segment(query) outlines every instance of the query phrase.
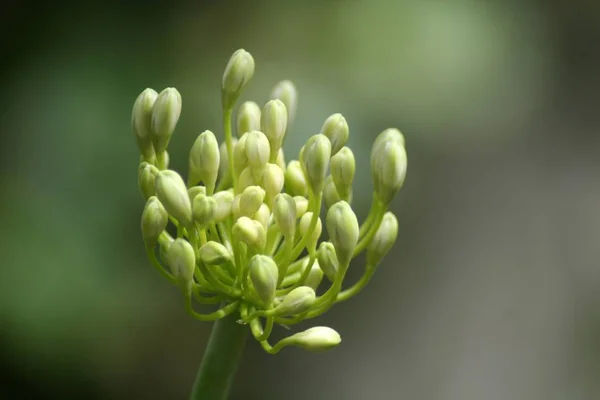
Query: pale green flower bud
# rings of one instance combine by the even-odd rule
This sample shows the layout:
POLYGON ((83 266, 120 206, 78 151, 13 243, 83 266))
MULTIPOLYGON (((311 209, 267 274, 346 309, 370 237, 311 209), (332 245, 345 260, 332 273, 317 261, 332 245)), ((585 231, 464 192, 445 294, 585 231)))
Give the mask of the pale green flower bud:
POLYGON ((258 211, 254 214, 253 218, 261 223, 265 229, 265 231, 268 227, 270 219, 271 213, 270 209, 267 205, 263 203, 260 207, 258 211))
POLYGON ((297 90, 295 86, 292 82, 288 80, 284 80, 276 84, 271 93, 270 99, 277 99, 281 100, 284 104, 287 110, 288 125, 292 124, 295 117, 296 112, 298 103, 298 94, 297 90))
POLYGON ((342 200, 338 192, 335 184, 331 175, 327 177, 323 191, 323 195, 326 209, 328 209, 332 206, 338 202, 342 200))
POLYGON ((293 160, 289 162, 285 171, 285 185, 286 191, 293 196, 301 196, 305 197, 308 196, 308 185, 301 165, 298 160, 293 160))
POLYGON ((352 191, 352 184, 356 169, 355 158, 353 152, 347 147, 345 146, 331 158, 330 165, 330 170, 332 178, 338 193, 343 200, 348 201, 350 194, 352 191))
POLYGON ((341 343, 341 337, 336 331, 328 327, 319 326, 310 328, 302 332, 297 333, 289 337, 282 340, 282 344, 295 346, 313 352, 320 352, 328 350, 337 346, 341 343))
POLYGON ((359 238, 359 225, 356 217, 349 204, 344 201, 340 201, 329 208, 326 218, 327 229, 329 234, 331 243, 335 247, 337 258, 341 266, 348 265, 351 260, 359 238))
POLYGON ((280 304, 276 306, 273 312, 275 316, 293 316, 309 310, 315 302, 316 298, 315 292, 311 287, 305 286, 301 286, 294 289, 285 296, 280 304))
POLYGON ((163 169, 168 169, 170 162, 170 158, 169 153, 165 150, 163 154, 163 169))
POLYGON ((296 204, 293 198, 289 194, 281 193, 274 198, 273 214, 276 222, 283 236, 287 239, 293 238, 295 233, 297 216, 296 218, 296 204))
POLYGON ((232 205, 234 197, 233 193, 230 191, 221 191, 214 194, 213 197, 216 203, 216 206, 214 216, 214 222, 218 223, 226 221, 230 217, 232 213, 232 205))
POLYGON ((349 128, 347 122, 341 114, 337 113, 328 117, 321 129, 321 133, 325 135, 329 139, 331 143, 331 154, 334 155, 345 145, 348 139, 349 135, 349 128))
POLYGON ((234 238, 258 249, 264 248, 266 241, 266 231, 262 224, 258 221, 242 216, 237 221, 234 225, 232 231, 234 238))
POLYGON ((287 126, 288 116, 286 106, 281 100, 276 99, 268 101, 263 109, 261 117, 261 125, 262 131, 268 139, 270 146, 270 159, 275 160, 278 153, 282 146, 287 126))
POLYGON ((186 226, 190 225, 192 221, 192 209, 190 200, 185 183, 181 177, 177 172, 170 170, 163 170, 158 173, 155 179, 155 189, 156 195, 170 215, 186 226))
POLYGON ((195 185, 202 181, 206 187, 211 188, 215 186, 218 174, 220 162, 219 145, 215 136, 211 131, 207 130, 199 135, 195 141, 189 153, 188 168, 188 185, 195 185))
POLYGON ((262 179, 261 186, 265 189, 266 193, 266 197, 269 202, 278 194, 282 191, 284 184, 284 173, 278 165, 269 163, 264 169, 262 175, 262 179))
POLYGON ((246 142, 248 137, 248 133, 244 133, 236 144, 233 148, 234 166, 234 171, 236 175, 240 175, 244 169, 248 166, 248 159, 246 155, 246 142))
POLYGON ((222 94, 222 107, 227 110, 232 109, 245 87, 254 74, 255 64, 252 55, 243 49, 239 49, 233 53, 225 69, 222 81, 222 86, 221 90, 222 94))
POLYGON ((155 194, 154 185, 155 178, 159 171, 156 167, 146 162, 142 162, 139 167, 138 174, 138 186, 145 200, 146 200, 155 194))
POLYGON ((193 217, 194 221, 202 227, 206 226, 214 220, 214 216, 217 205, 215 199, 209 196, 199 194, 194 199, 192 208, 193 212, 193 217))
POLYGON ((170 139, 180 116, 182 107, 182 101, 180 93, 174 88, 166 88, 159 94, 153 106, 151 123, 152 139, 156 153, 163 153, 167 148, 170 139))
POLYGON ((203 186, 194 186, 189 188, 188 189, 188 196, 190 200, 191 204, 193 204, 194 200, 199 194, 206 195, 206 188, 203 186))
POLYGON ((318 134, 311 137, 306 143, 302 152, 301 162, 306 179, 313 193, 320 193, 323 189, 329 164, 331 153, 331 144, 327 137, 322 134, 318 134))
POLYGON ((384 205, 388 205, 404 183, 407 167, 407 157, 405 148, 397 142, 389 139, 388 141, 380 143, 377 153, 372 155, 371 163, 374 186, 374 190, 380 200, 384 205))
POLYGON ((163 231, 159 236, 158 242, 159 244, 159 256, 162 261, 167 265, 169 265, 168 258, 168 251, 171 245, 174 241, 174 239, 169 235, 167 231, 163 231))
MULTIPOLYGON (((219 147, 220 160, 219 167, 219 176, 223 179, 229 175, 229 158, 227 150, 226 142, 222 142, 219 147)), ((237 146, 238 140, 237 138, 232 138, 232 148, 235 150, 237 146)), ((235 170, 235 164, 234 167, 235 170)))
POLYGON ((240 215, 251 216, 256 213, 259 209, 264 200, 265 196, 265 190, 258 186, 249 186, 241 193, 239 203, 239 211, 240 215))
POLYGON ((317 261, 315 260, 307 277, 304 282, 304 286, 311 287, 315 292, 320 284, 321 284, 324 274, 319 265, 317 261))
POLYGON ((336 253, 335 248, 332 243, 328 242, 322 242, 319 247, 317 254, 317 259, 320 267, 330 281, 334 282, 337 275, 339 269, 339 265, 336 253))
POLYGON ((249 166, 254 169, 259 169, 265 166, 269 162, 270 146, 267 137, 261 131, 252 131, 247 134, 247 138, 245 142, 245 151, 249 166))
POLYGON ((246 167, 239 176, 237 192, 241 192, 247 188, 247 187, 256 185, 260 184, 260 181, 256 181, 252 170, 251 167, 246 167))
POLYGON ((367 264, 372 267, 377 266, 393 246, 397 238, 398 230, 398 221, 392 212, 386 212, 378 229, 372 241, 368 244, 367 251, 367 264))
POLYGON ((256 292, 265 305, 270 307, 275 297, 279 274, 278 266, 272 258, 264 255, 254 255, 249 262, 249 275, 256 292))
POLYGON ((399 130, 395 128, 387 128, 379 134, 373 144, 372 151, 372 157, 377 153, 381 144, 390 141, 394 142, 403 147, 405 146, 405 138, 399 130))
POLYGON ((261 113, 261 109, 255 102, 251 101, 245 101, 239 108, 236 120, 236 129, 238 137, 240 137, 245 133, 255 130, 260 130, 261 113))
POLYGON ((228 249, 220 243, 213 241, 209 241, 199 248, 199 258, 205 265, 210 266, 222 265, 232 260, 232 255, 228 249))
POLYGON ((308 199, 302 196, 294 196, 293 198, 296 205, 297 218, 300 218, 307 212, 308 208, 308 199))
POLYGON ((154 158, 155 154, 154 148, 152 142, 151 123, 153 106, 158 95, 158 93, 151 88, 147 88, 135 100, 132 112, 132 129, 136 139, 139 149, 145 160, 150 160, 154 158))
POLYGON ((196 261, 194 248, 184 239, 177 237, 169 247, 167 251, 167 256, 168 264, 174 277, 177 279, 184 290, 190 291, 193 283, 193 277, 196 261))
POLYGON ((148 198, 142 214, 141 223, 142 236, 146 246, 151 247, 157 243, 159 235, 164 231, 168 223, 168 213, 160 202, 157 197, 153 196, 148 198))
MULTIPOLYGON (((306 243, 307 247, 315 247, 322 232, 322 223, 320 218, 318 218, 314 229, 308 238, 306 243)), ((312 212, 307 212, 300 218, 299 227, 299 231, 302 236, 306 236, 308 234, 308 230, 313 214, 312 212)))
POLYGON ((277 158, 275 163, 281 168, 281 170, 285 172, 286 168, 285 158, 284 153, 282 148, 280 148, 278 154, 277 158))

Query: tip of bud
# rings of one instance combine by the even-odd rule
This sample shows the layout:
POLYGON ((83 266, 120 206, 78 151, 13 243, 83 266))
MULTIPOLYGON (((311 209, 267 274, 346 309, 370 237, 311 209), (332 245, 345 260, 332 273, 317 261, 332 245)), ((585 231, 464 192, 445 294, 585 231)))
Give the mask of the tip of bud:
POLYGON ((252 101, 245 101, 239 108, 236 120, 236 129, 238 137, 240 137, 244 134, 251 131, 256 130, 260 130, 261 114, 261 110, 258 104, 252 101))
POLYGON ((298 92, 296 86, 289 80, 283 80, 276 84, 271 93, 270 99, 277 99, 281 100, 284 104, 287 110, 288 125, 292 124, 295 117, 296 112, 298 103, 298 92))
POLYGON ((348 139, 349 135, 349 128, 346 119, 341 115, 343 114, 336 113, 327 118, 323 125, 321 129, 321 133, 323 134, 330 140, 332 149, 331 150, 331 154, 334 155, 345 145, 348 139))
POLYGON ((250 53, 243 49, 239 49, 232 54, 225 69, 222 80, 222 98, 223 108, 227 110, 231 110, 245 87, 254 74, 255 64, 253 57, 250 53))

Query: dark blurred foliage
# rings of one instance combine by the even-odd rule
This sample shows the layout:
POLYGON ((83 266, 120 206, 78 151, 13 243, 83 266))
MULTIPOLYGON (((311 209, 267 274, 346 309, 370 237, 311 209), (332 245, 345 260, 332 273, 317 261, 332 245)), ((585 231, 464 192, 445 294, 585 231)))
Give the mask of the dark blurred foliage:
MULTIPOLYGON (((187 318, 178 292, 160 280, 144 258, 138 223, 143 204, 136 187, 138 154, 129 127, 132 101, 143 88, 177 87, 183 95, 183 114, 170 148, 172 167, 184 172, 187 148, 204 128, 220 134, 219 82, 227 58, 239 46, 253 53, 258 69, 246 97, 263 102, 275 81, 289 77, 298 84, 301 98, 297 121, 285 145, 289 159, 330 113, 343 112, 351 126, 351 142, 359 164, 355 205, 360 218, 366 214, 370 197, 369 150, 376 133, 396 125, 406 135, 409 160, 407 184, 392 206, 400 221, 399 242, 365 292, 316 321, 341 331, 343 343, 337 350, 316 355, 290 349, 273 358, 250 342, 234 391, 234 399, 595 399, 600 397, 600 188, 600 102, 600 3, 593 1, 461 1, 445 2, 365 1, 38 2, 5 1, 0 12, 0 362, 0 398, 86 398, 91 399, 186 398, 211 326, 187 318)), ((359 261, 350 274, 356 279, 362 268, 359 261)))

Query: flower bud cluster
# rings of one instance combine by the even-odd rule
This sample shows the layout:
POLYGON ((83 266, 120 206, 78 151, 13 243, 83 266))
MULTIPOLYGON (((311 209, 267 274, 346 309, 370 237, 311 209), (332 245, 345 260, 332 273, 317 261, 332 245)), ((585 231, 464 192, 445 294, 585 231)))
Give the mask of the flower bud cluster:
POLYGON ((197 319, 209 321, 237 313, 241 323, 248 324, 253 335, 266 351, 273 354, 290 345, 318 352, 337 346, 341 341, 339 334, 329 327, 314 327, 287 337, 271 346, 269 339, 274 325, 290 326, 320 316, 336 303, 348 299, 361 291, 396 240, 399 222, 387 208, 404 182, 407 160, 403 135, 395 128, 385 129, 376 139, 371 154, 371 166, 374 190, 372 207, 365 221, 360 225, 351 205, 356 164, 354 154, 348 146, 349 126, 343 115, 336 113, 327 118, 318 133, 308 138, 296 157, 286 162, 283 151, 284 139, 295 118, 298 99, 297 87, 290 81, 280 81, 272 90, 269 101, 261 107, 257 102, 246 101, 236 108, 239 98, 254 74, 255 64, 251 54, 241 48, 233 54, 227 65, 222 79, 221 94, 223 113, 224 139, 221 144, 209 129, 199 133, 190 150, 186 178, 170 168, 167 148, 181 113, 182 101, 177 89, 169 88, 159 92, 146 88, 133 103, 132 129, 141 154, 138 172, 138 186, 146 202, 141 219, 142 238, 150 261, 162 276, 182 290, 188 312, 197 319), (353 285, 344 287, 346 273, 352 260, 366 251, 366 265, 363 277, 353 285), (209 313, 195 312, 194 303, 222 305, 209 313))

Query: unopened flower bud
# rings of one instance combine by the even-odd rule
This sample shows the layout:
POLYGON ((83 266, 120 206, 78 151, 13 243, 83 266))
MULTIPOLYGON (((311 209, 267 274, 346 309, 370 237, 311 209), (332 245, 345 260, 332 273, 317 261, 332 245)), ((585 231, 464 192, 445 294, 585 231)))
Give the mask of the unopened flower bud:
POLYGON ((342 200, 338 192, 335 184, 331 175, 327 177, 323 191, 323 195, 326 209, 329 209, 333 205, 341 200, 342 200))
POLYGON ((279 305, 272 311, 275 316, 293 316, 309 310, 315 302, 316 298, 315 292, 311 287, 305 286, 301 286, 294 289, 287 294, 279 305))
POLYGON ((199 194, 194 199, 192 208, 193 212, 193 218, 196 223, 203 227, 214 221, 214 216, 217 205, 215 199, 209 196, 199 194))
POLYGON ((275 164, 277 164, 281 169, 281 170, 285 172, 286 168, 285 158, 284 153, 282 148, 280 148, 278 154, 275 164))
POLYGON ((305 197, 308 196, 308 185, 301 165, 298 160, 291 160, 288 164, 285 173, 285 187, 286 191, 293 196, 301 196, 305 197))
MULTIPOLYGON (((219 177, 222 179, 227 179, 230 177, 229 170, 229 158, 227 150, 226 142, 222 142, 219 147, 220 160, 219 167, 219 177)), ((232 148, 235 150, 238 142, 238 138, 232 138, 232 148)), ((234 168, 235 170, 235 165, 234 168)))
POLYGON ((318 262, 315 260, 307 277, 304 282, 304 286, 311 287, 315 292, 320 284, 321 284, 324 274, 320 267, 318 262))
POLYGON ((138 186, 145 200, 154 195, 154 184, 155 178, 159 171, 156 167, 146 162, 142 162, 139 167, 138 172, 138 186))
POLYGON ((239 176, 238 185, 236 189, 236 193, 242 192, 244 190, 248 187, 260 184, 260 180, 256 181, 251 167, 246 167, 239 176))
MULTIPOLYGON (((322 223, 320 218, 318 218, 314 230, 310 234, 308 238, 306 243, 307 247, 315 247, 322 232, 322 223)), ((313 216, 313 212, 306 212, 301 218, 299 224, 299 231, 302 236, 309 234, 308 230, 313 216)))
POLYGON ((190 200, 185 183, 181 177, 177 172, 170 170, 163 170, 158 173, 155 179, 155 189, 156 195, 170 215, 186 226, 190 226, 192 219, 192 209, 190 200))
POLYGON ((336 331, 328 327, 321 326, 317 326, 295 334, 281 341, 283 346, 291 345, 297 347, 313 352, 320 352, 328 350, 337 346, 341 343, 341 337, 336 331))
POLYGON ((202 181, 207 188, 214 188, 218 174, 220 162, 219 145, 215 136, 211 131, 207 130, 199 135, 195 141, 189 153, 188 168, 188 185, 195 185, 202 181))
POLYGON ((356 169, 355 158, 351 149, 345 146, 344 146, 331 158, 330 165, 330 170, 332 178, 338 193, 343 200, 348 201, 350 194, 352 191, 352 184, 356 169))
POLYGON ((249 186, 240 194, 239 207, 239 211, 240 215, 250 216, 257 212, 264 200, 265 196, 265 191, 262 187, 256 186, 249 186))
POLYGON ((318 134, 311 137, 304 146, 301 162, 308 184, 313 193, 320 193, 323 189, 329 164, 331 153, 331 144, 328 138, 322 134, 318 134))
POLYGON ((270 152, 270 146, 267 137, 261 131, 252 131, 247 134, 247 138, 245 142, 245 151, 249 166, 254 169, 259 169, 268 164, 270 152))
POLYGON ((268 206, 264 203, 262 203, 258 211, 253 215, 253 219, 254 219, 261 223, 265 229, 265 231, 268 227, 271 214, 271 212, 268 206))
POLYGON ((327 228, 331 242, 335 248, 338 261, 341 266, 348 266, 351 260, 359 238, 359 225, 356 217, 349 204, 344 201, 340 201, 332 206, 327 212, 326 221, 327 228))
POLYGON ((199 248, 199 258, 205 265, 209 266, 222 265, 232 260, 232 255, 228 249, 220 243, 213 241, 209 241, 199 248))
POLYGON ((174 88, 167 88, 158 94, 153 106, 151 123, 152 139, 155 150, 157 154, 162 153, 166 150, 170 139, 174 131, 180 115, 182 107, 182 101, 180 93, 174 88))
POLYGON ((233 53, 225 69, 222 81, 222 105, 225 110, 231 110, 237 100, 254 73, 255 64, 252 55, 243 49, 239 49, 233 53))
POLYGON ((251 101, 246 101, 239 107, 237 116, 236 121, 236 129, 238 137, 240 137, 245 133, 255 130, 260 130, 261 113, 261 109, 255 102, 251 101))
POLYGON ((266 241, 266 233, 265 229, 261 223, 244 216, 241 216, 234 225, 232 231, 234 238, 258 249, 264 248, 266 241))
POLYGON ((288 80, 284 80, 276 84, 271 93, 270 99, 277 99, 281 100, 284 104, 287 110, 288 126, 292 124, 295 117, 296 112, 298 103, 298 94, 297 90, 295 86, 292 82, 288 80))
POLYGON ((142 214, 141 223, 142 236, 146 246, 151 247, 157 243, 159 235, 164 231, 168 223, 168 213, 160 202, 157 197, 153 196, 148 198, 142 214))
POLYGON ((261 186, 265 189, 267 201, 270 203, 276 195, 282 191, 284 184, 284 173, 278 165, 269 163, 264 169, 262 173, 262 179, 261 186))
POLYGON ((135 100, 132 112, 132 129, 136 139, 139 149, 145 160, 151 160, 155 155, 152 139, 151 127, 152 113, 153 106, 158 94, 154 89, 147 88, 135 100))
POLYGON ((294 196, 293 198, 296 205, 296 214, 297 212, 296 218, 300 218, 307 212, 308 208, 308 199, 302 196, 294 196))
POLYGON ((248 166, 248 159, 246 155, 246 142, 248 137, 248 133, 244 133, 236 144, 233 148, 234 167, 234 171, 236 175, 240 175, 244 169, 248 166))
POLYGON ((288 239, 293 238, 295 233, 297 216, 296 218, 296 204, 293 198, 289 195, 285 193, 280 193, 274 198, 273 214, 276 222, 284 238, 288 239))
POLYGON ((403 147, 405 146, 405 138, 399 130, 395 128, 387 128, 378 135, 373 144, 372 151, 372 157, 379 151, 379 147, 384 143, 391 141, 403 147))
POLYGON ((203 186, 193 186, 189 188, 188 189, 188 196, 190 200, 191 204, 193 204, 194 200, 199 194, 206 195, 206 188, 203 186))
POLYGON ((277 265, 272 258, 264 255, 254 255, 249 262, 249 275, 256 292, 265 305, 270 306, 275 298, 279 274, 277 265))
POLYGON ((218 223, 226 221, 232 213, 232 205, 234 197, 233 192, 229 191, 220 191, 214 194, 213 197, 216 203, 216 206, 214 216, 214 222, 218 223))
POLYGON ((331 154, 334 155, 345 145, 348 139, 349 135, 349 128, 347 122, 341 114, 337 113, 328 117, 321 129, 321 133, 325 135, 330 140, 331 144, 331 154))
POLYGON ((398 230, 398 221, 392 212, 386 212, 378 229, 373 239, 369 244, 367 248, 367 264, 372 267, 377 266, 393 246, 397 238, 398 230))
POLYGON ((287 110, 285 104, 280 100, 276 99, 268 101, 262 110, 261 121, 261 125, 262 131, 268 139, 270 146, 270 160, 275 160, 282 145, 286 131, 288 118, 287 110))
POLYGON ((194 249, 185 239, 177 238, 173 242, 168 248, 167 255, 168 264, 174 277, 176 278, 184 290, 190 291, 192 286, 196 260, 194 249))
POLYGON ((332 243, 328 242, 321 242, 321 243, 317 252, 317 259, 320 267, 330 281, 334 282, 339 268, 339 264, 335 250, 335 248, 332 243))
POLYGON ((374 190, 380 200, 384 205, 388 205, 404 183, 407 167, 407 157, 405 148, 397 142, 393 140, 388 140, 379 144, 378 151, 372 154, 371 163, 374 186, 374 190))

